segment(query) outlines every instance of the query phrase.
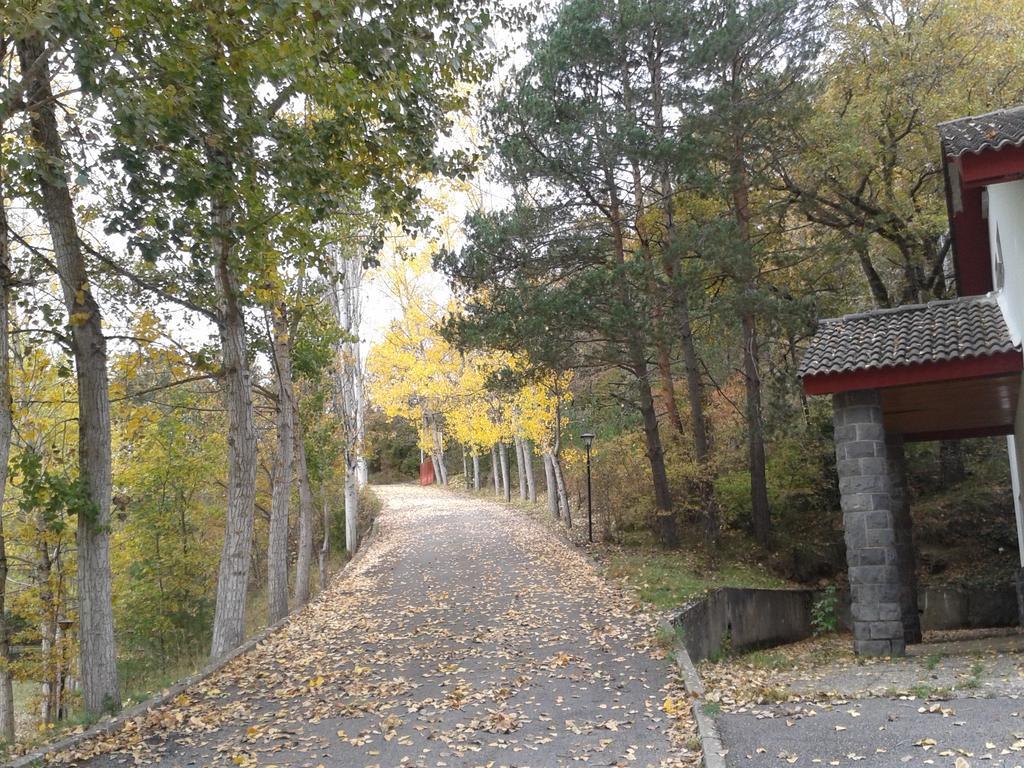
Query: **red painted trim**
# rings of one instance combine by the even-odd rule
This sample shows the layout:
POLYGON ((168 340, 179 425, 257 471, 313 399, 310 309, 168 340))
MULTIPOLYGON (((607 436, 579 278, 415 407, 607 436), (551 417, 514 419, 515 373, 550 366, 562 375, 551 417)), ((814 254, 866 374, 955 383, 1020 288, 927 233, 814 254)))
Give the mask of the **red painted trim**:
POLYGON ((948 380, 960 380, 1024 370, 1024 357, 1018 350, 989 356, 880 369, 872 369, 808 376, 803 379, 804 392, 808 395, 819 395, 867 389, 875 389, 948 380))
POLYGON ((1001 436, 1013 434, 1015 427, 1011 424, 992 427, 985 427, 956 430, 942 430, 938 431, 902 433, 904 440, 908 442, 916 442, 1001 436))
POLYGON ((959 296, 965 296, 985 294, 993 289, 988 225, 982 214, 982 188, 965 189, 960 193, 964 210, 951 214, 951 224, 953 236, 954 258, 959 296))
POLYGON ((997 150, 984 150, 980 154, 966 153, 959 157, 963 187, 977 187, 1024 178, 1024 147, 1007 146, 997 150))

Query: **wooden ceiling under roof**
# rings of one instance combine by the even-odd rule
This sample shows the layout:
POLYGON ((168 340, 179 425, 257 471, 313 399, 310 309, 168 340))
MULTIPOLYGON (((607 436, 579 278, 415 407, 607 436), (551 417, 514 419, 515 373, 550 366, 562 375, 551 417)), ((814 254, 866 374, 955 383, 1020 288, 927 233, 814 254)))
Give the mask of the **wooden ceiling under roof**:
POLYGON ((1012 434, 1022 375, 1016 372, 983 377, 931 382, 880 389, 885 429, 890 432, 902 434, 905 440, 915 441, 960 438, 1012 434))

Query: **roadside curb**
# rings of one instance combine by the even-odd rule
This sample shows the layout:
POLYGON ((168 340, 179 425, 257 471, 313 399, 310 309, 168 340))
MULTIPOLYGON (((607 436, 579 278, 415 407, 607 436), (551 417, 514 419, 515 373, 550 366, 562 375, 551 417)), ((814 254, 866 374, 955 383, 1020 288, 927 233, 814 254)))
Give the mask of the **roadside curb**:
POLYGON ((662 624, 676 639, 672 652, 672 657, 682 675, 686 689, 690 695, 692 712, 696 722, 702 750, 702 762, 705 768, 726 768, 725 755, 727 751, 723 747, 716 723, 713 718, 704 711, 705 691, 695 666, 685 648, 679 640, 675 630, 669 622, 663 620, 662 624))
MULTIPOLYGON (((46 765, 55 754, 69 750, 85 742, 99 737, 108 736, 122 729, 127 723, 172 700, 193 686, 220 671, 235 659, 249 652, 301 614, 307 606, 303 606, 276 623, 263 629, 257 634, 227 654, 212 662, 198 672, 175 683, 157 694, 89 727, 81 732, 72 734, 38 748, 17 758, 11 762, 4 763, 2 768, 34 768, 46 765)), ((380 514, 374 519, 356 554, 331 576, 328 586, 358 563, 378 535, 380 514)), ((327 590, 321 590, 321 596, 327 590)))

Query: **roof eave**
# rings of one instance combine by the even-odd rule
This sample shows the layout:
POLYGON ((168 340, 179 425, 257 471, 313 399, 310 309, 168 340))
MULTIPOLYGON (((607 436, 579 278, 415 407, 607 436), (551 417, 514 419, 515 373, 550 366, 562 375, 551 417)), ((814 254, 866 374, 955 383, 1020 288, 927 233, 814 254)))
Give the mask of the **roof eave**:
POLYGON ((846 371, 813 374, 801 377, 804 391, 809 396, 835 394, 851 391, 886 388, 942 381, 951 381, 1011 373, 1024 371, 1024 357, 1020 349, 983 356, 941 361, 933 361, 910 365, 885 368, 870 368, 846 371))

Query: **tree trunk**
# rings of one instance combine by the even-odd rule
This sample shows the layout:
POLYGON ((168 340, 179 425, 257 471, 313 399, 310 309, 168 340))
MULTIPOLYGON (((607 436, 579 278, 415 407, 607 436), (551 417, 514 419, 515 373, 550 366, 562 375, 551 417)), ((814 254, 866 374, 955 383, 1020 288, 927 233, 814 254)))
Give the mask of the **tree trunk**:
POLYGON ((344 483, 346 535, 346 550, 350 556, 354 555, 358 547, 359 542, 358 519, 358 469, 356 457, 352 456, 346 459, 346 471, 344 483))
POLYGON ((327 586, 327 569, 330 550, 330 510, 326 492, 326 488, 323 484, 321 488, 322 502, 322 521, 323 529, 321 545, 318 556, 318 565, 319 587, 321 592, 325 590, 327 586))
POLYGON ((675 383, 672 375, 670 355, 668 345, 662 342, 658 342, 658 366, 661 378, 661 391, 669 420, 676 432, 680 436, 685 436, 685 430, 678 407, 676 399, 675 383))
POLYGON ((462 459, 464 475, 464 483, 467 490, 471 490, 471 480, 469 472, 469 467, 468 454, 465 445, 462 445, 462 459))
POLYGON ((495 496, 501 496, 501 486, 500 467, 498 459, 498 453, 497 446, 492 446, 491 451, 491 472, 494 486, 495 496))
POLYGON ((448 486, 448 473, 445 458, 443 436, 439 426, 435 425, 435 440, 437 460, 437 464, 439 472, 439 478, 442 485, 448 486))
POLYGON ((656 503, 655 522, 656 534, 661 545, 667 548, 675 548, 679 546, 678 528, 676 519, 664 461, 664 455, 646 361, 641 357, 642 353, 634 349, 633 354, 640 392, 640 408, 643 420, 646 451, 652 474, 656 503))
POLYGON ((868 283, 874 303, 876 308, 889 308, 892 303, 887 289, 882 279, 875 268, 870 258, 869 243, 868 239, 861 228, 857 235, 851 235, 858 258, 859 263, 868 283))
MULTIPOLYGON (((770 510, 767 492, 766 467, 756 319, 749 305, 741 312, 743 370, 745 381, 749 463, 751 483, 752 527, 755 539, 763 545, 767 545, 771 529, 770 510)), ((733 137, 732 155, 730 162, 733 210, 740 239, 746 249, 751 248, 751 214, 749 204, 750 182, 745 159, 743 137, 738 134, 733 137)), ((750 252, 744 257, 749 261, 735 277, 746 294, 742 298, 745 303, 750 301, 750 294, 754 290, 757 271, 750 252)))
POLYGON ((761 386, 758 369, 758 351, 755 321, 751 314, 745 313, 742 318, 743 332, 743 364, 745 380, 748 432, 749 464, 751 479, 752 524, 755 539, 763 545, 767 545, 771 529, 770 510, 767 492, 766 467, 763 421, 760 390, 761 386))
MULTIPOLYGON (((640 409, 643 421, 647 457, 651 468, 656 508, 654 525, 657 538, 663 546, 671 548, 678 546, 678 529, 664 461, 664 455, 646 356, 644 333, 640 327, 624 328, 626 335, 625 344, 627 348, 632 371, 637 380, 640 397, 640 409)), ((626 265, 625 244, 621 207, 613 174, 607 167, 604 171, 609 194, 610 210, 609 222, 612 229, 615 261, 620 268, 626 265)), ((621 304, 629 308, 634 303, 627 283, 623 281, 621 285, 621 304)))
POLYGON ((77 514, 77 583, 79 607, 80 676, 85 710, 93 714, 121 708, 114 636, 109 545, 110 511, 112 487, 110 420, 106 346, 99 307, 91 291, 80 242, 65 167, 64 149, 56 118, 43 36, 37 32, 17 42, 22 72, 34 72, 27 84, 26 96, 33 109, 29 112, 33 141, 47 155, 38 175, 44 215, 48 226, 71 331, 76 371, 79 413, 78 424, 79 478, 91 507, 77 514))
POLYGON ((553 466, 552 458, 550 453, 544 453, 543 457, 545 473, 547 498, 549 513, 556 519, 560 518, 559 509, 559 504, 553 466))
POLYGON ((510 472, 508 452, 506 443, 502 440, 499 444, 499 453, 502 471, 503 494, 506 500, 510 500, 511 493, 510 478, 509 472, 510 472))
POLYGON ((53 592, 51 577, 53 567, 46 536, 48 525, 41 510, 37 515, 36 559, 34 565, 34 572, 36 583, 39 589, 39 601, 43 610, 39 626, 40 638, 40 656, 42 660, 40 718, 45 723, 52 723, 57 716, 55 699, 56 683, 54 677, 52 656, 55 638, 57 608, 53 592))
POLYGON ((572 529, 572 523, 571 508, 569 502, 567 488, 559 456, 557 453, 552 453, 552 463, 559 502, 562 508, 567 527, 572 529))
MULTIPOLYGON (((10 254, 4 193, 5 189, 2 161, 0 164, 0 510, 5 497, 10 448, 13 425, 10 378, 10 319, 11 285, 10 254)), ((10 667, 10 632, 6 620, 6 585, 9 571, 3 525, 3 518, 0 514, 0 741, 12 746, 15 740, 15 719, 13 695, 13 679, 10 667)))
POLYGON ((519 437, 514 437, 514 443, 520 499, 525 501, 528 497, 528 492, 525 466, 526 462, 524 452, 524 443, 523 439, 519 437))
POLYGON ((474 453, 472 457, 473 473, 473 491, 481 491, 480 463, 480 459, 478 454, 474 453))
MULTIPOLYGON (((295 603, 300 606, 308 602, 310 593, 310 577, 313 541, 313 499, 309 479, 307 460, 301 421, 296 418, 295 429, 295 461, 299 500, 299 522, 298 545, 294 590, 295 603)), ((321 579, 321 590, 324 583, 321 579)))
POLYGON ((558 500, 564 515, 567 527, 571 529, 572 525, 571 510, 568 499, 567 487, 565 482, 560 460, 561 434, 561 409, 560 398, 556 397, 555 408, 555 415, 554 436, 551 453, 552 468, 557 491, 558 500))
POLYGON ((442 484, 440 465, 436 453, 431 452, 430 457, 431 462, 434 472, 434 482, 437 484, 442 484))
MULTIPOLYGON (((222 377, 228 417, 228 491, 226 525, 219 569, 211 651, 211 658, 218 658, 236 648, 244 639, 244 623, 251 558, 254 518, 257 447, 244 319, 239 300, 239 286, 230 265, 231 249, 230 234, 231 212, 221 199, 214 197, 211 201, 213 228, 211 246, 215 261, 215 275, 218 294, 218 325, 222 350, 222 377)), ((215 162, 224 162, 223 158, 215 158, 215 162)))
POLYGON ((289 513, 295 442, 295 404, 288 325, 285 306, 282 302, 270 309, 273 361, 277 372, 278 388, 276 437, 277 449, 273 480, 267 555, 268 576, 267 581, 268 623, 276 623, 288 615, 288 545, 289 513))
POLYGON ((532 449, 530 440, 522 439, 522 450, 527 484, 528 498, 530 502, 535 503, 537 498, 535 478, 533 470, 532 453, 532 449))
MULTIPOLYGON (((719 526, 718 511, 710 465, 710 438, 705 413, 705 397, 699 359, 694 341, 688 291, 681 256, 678 250, 674 201, 675 192, 672 185, 670 168, 667 162, 662 162, 659 169, 659 181, 666 226, 665 270, 669 279, 673 307, 679 327, 679 339, 682 352, 695 456, 702 476, 697 481, 698 494, 702 502, 705 527, 705 540, 711 550, 717 540, 719 526)), ((655 37, 649 58, 654 114, 655 135, 658 141, 665 140, 663 80, 663 52, 655 37)), ((667 361, 659 360, 663 369, 667 361)))
POLYGON ((355 553, 359 541, 358 518, 358 489, 361 473, 363 416, 362 361, 358 338, 361 319, 361 300, 362 262, 359 257, 344 257, 339 252, 331 251, 330 267, 332 282, 328 297, 340 328, 347 334, 347 339, 338 342, 335 349, 336 363, 336 387, 335 410, 344 427, 344 453, 346 466, 345 483, 345 511, 346 549, 350 555, 355 553))

